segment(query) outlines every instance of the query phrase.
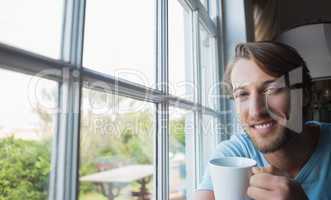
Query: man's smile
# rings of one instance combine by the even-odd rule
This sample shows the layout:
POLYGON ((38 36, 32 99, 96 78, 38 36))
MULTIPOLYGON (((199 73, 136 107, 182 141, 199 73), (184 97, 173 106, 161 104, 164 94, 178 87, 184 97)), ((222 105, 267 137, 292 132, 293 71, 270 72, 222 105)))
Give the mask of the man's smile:
POLYGON ((277 123, 277 122, 273 120, 269 120, 269 121, 260 122, 256 123, 254 123, 249 126, 254 132, 255 133, 263 135, 269 134, 273 129, 277 123))

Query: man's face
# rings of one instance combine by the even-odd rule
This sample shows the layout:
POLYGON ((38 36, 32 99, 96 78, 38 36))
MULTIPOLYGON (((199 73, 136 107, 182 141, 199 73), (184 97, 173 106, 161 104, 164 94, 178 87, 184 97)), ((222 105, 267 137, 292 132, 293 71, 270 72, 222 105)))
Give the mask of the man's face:
POLYGON ((274 152, 282 147, 289 139, 286 129, 287 121, 289 117, 290 102, 289 91, 287 87, 285 87, 285 82, 283 78, 278 78, 268 75, 260 69, 254 61, 245 59, 240 59, 235 64, 231 75, 231 79, 233 87, 233 94, 237 113, 238 113, 241 124, 256 146, 261 152, 266 153, 274 152))

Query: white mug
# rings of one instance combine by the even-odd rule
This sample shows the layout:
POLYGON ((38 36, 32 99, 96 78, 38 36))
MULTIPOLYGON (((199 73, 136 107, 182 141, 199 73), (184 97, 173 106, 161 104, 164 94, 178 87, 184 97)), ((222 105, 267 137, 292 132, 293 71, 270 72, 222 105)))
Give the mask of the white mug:
POLYGON ((215 199, 218 200, 244 200, 249 199, 246 194, 249 183, 249 178, 251 175, 251 171, 252 167, 256 166, 256 161, 248 158, 238 157, 224 157, 210 160, 208 164, 209 164, 209 168, 211 177, 213 184, 215 199))

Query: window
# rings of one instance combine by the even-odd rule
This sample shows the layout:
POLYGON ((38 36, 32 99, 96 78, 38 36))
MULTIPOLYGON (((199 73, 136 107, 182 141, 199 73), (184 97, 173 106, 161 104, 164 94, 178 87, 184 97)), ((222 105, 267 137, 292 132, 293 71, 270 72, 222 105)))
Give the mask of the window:
POLYGON ((155 110, 153 104, 143 102, 124 97, 109 94, 91 89, 84 89, 83 94, 80 143, 80 199, 104 197, 112 198, 133 199, 144 196, 152 196, 154 188, 153 182, 154 166, 154 150, 155 110))
MULTIPOLYGON (((206 8, 196 0, 183 1, 179 0, 168 1, 154 0, 140 1, 74 0, 43 2, 39 0, 31 2, 14 0, 5 2, 1 7, 0 21, 4 26, 4 30, 0 34, 0 89, 5 93, 0 100, 0 146, 9 150, 0 152, 0 163, 7 165, 0 170, 15 170, 15 173, 3 173, 18 175, 17 168, 23 166, 17 163, 28 161, 29 167, 24 168, 27 175, 36 175, 37 179, 14 177, 13 183, 24 184, 21 191, 10 185, 11 195, 22 195, 21 199, 26 198, 33 200, 46 199, 86 200, 91 199, 154 199, 159 200, 192 199, 192 193, 196 187, 207 156, 213 149, 202 150, 202 146, 211 143, 217 135, 218 131, 214 129, 216 122, 221 120, 218 100, 213 95, 218 95, 219 87, 214 85, 219 82, 217 47, 218 35, 215 23, 209 16, 206 8)), ((0 198, 6 199, 10 197, 0 191, 0 198)), ((207 8, 207 1, 202 1, 207 8)))
POLYGON ((207 9, 208 9, 209 5, 208 7, 209 0, 200 0, 203 6, 207 9))
POLYGON ((210 115, 203 115, 202 118, 202 135, 203 135, 201 143, 202 148, 201 151, 202 154, 200 159, 204 160, 203 161, 201 168, 202 172, 204 172, 206 168, 206 166, 204 164, 208 162, 208 160, 212 154, 215 146, 217 143, 217 141, 215 137, 212 137, 217 135, 219 130, 219 126, 217 118, 214 117, 210 115))
POLYGON ((35 200, 40 199, 47 199, 49 191, 49 182, 51 174, 51 158, 53 150, 52 145, 54 138, 54 126, 56 122, 57 100, 57 84, 56 82, 4 70, 0 70, 0 89, 2 93, 0 101, 0 108, 1 112, 0 119, 0 161, 1 187, 0 198, 7 199, 23 199, 27 198, 35 200))
POLYGON ((216 101, 218 100, 214 98, 217 97, 218 89, 219 86, 217 78, 217 70, 215 61, 216 55, 215 48, 216 50, 215 43, 215 39, 212 37, 210 35, 201 23, 200 25, 200 53, 201 81, 201 87, 203 96, 202 99, 202 104, 205 106, 215 109, 217 109, 216 101))
POLYGON ((150 87, 155 87, 155 42, 155 0, 136 1, 126 0, 117 1, 101 0, 95 1, 91 0, 87 0, 85 29, 84 42, 84 50, 83 65, 97 71, 118 77, 150 87))
POLYGON ((169 165, 170 175, 169 177, 170 181, 170 190, 169 199, 176 199, 181 200, 188 199, 187 196, 188 190, 190 189, 189 178, 188 172, 191 171, 190 164, 191 166, 190 158, 188 150, 189 141, 190 137, 194 134, 194 112, 186 110, 171 107, 170 109, 169 132, 170 130, 169 149, 169 153, 170 167, 169 165))
POLYGON ((0 36, 0 42, 5 43, 40 54, 54 58, 60 58, 60 52, 63 16, 62 17, 63 9, 63 0, 48 0, 50 1, 36 0, 32 1, 26 0, 5 0, 1 2, 0 13, 1 13, 0 18, 1 29, 0 36))
POLYGON ((177 1, 169 1, 169 83, 170 93, 181 98, 193 101, 195 96, 195 90, 196 86, 194 80, 194 72, 192 56, 192 17, 192 13, 189 9, 184 7, 180 2, 176 0, 177 1))
POLYGON ((221 3, 220 2, 216 0, 209 0, 209 14, 212 20, 216 21, 216 17, 218 16, 217 11, 218 13, 218 6, 220 5, 217 5, 221 3))

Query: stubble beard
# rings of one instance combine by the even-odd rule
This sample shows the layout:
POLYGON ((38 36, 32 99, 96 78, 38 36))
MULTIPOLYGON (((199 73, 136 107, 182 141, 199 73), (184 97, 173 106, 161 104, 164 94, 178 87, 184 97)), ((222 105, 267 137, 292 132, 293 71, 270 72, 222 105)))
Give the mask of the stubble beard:
POLYGON ((287 134, 288 132, 287 128, 283 127, 279 128, 272 133, 271 133, 269 137, 261 138, 256 138, 259 136, 251 136, 254 134, 248 133, 250 132, 246 130, 246 133, 249 137, 253 143, 254 145, 261 153, 266 154, 275 152, 281 149, 288 144, 291 139, 290 134, 287 134))

